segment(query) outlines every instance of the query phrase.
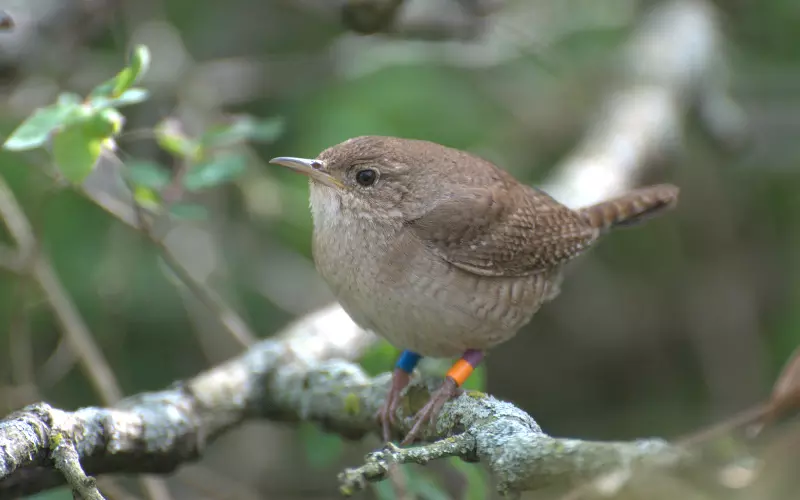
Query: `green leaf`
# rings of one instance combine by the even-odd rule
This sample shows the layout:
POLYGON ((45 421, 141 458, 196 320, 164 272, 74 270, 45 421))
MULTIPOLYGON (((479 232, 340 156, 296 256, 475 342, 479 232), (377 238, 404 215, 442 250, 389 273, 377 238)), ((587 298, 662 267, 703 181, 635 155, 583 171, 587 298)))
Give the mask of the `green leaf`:
POLYGON ((117 84, 117 80, 119 76, 118 74, 117 76, 105 81, 98 85, 89 93, 88 98, 93 101, 103 97, 108 98, 112 97, 112 95, 117 84))
POLYGON ((53 153, 56 165, 61 173, 70 181, 76 184, 81 183, 92 171, 101 153, 103 138, 94 137, 88 134, 85 127, 79 125, 75 125, 66 128, 57 133, 53 142, 53 153))
POLYGON ((246 158, 241 155, 228 154, 226 155, 221 155, 207 162, 193 167, 186 175, 183 180, 183 184, 186 189, 190 191, 196 191, 216 186, 232 179, 241 174, 246 168, 246 158))
POLYGON ((208 211, 204 206, 195 204, 185 203, 177 203, 169 207, 170 214, 176 218, 180 219, 195 220, 205 220, 208 216, 208 211))
POLYGON ((149 68, 150 60, 150 53, 146 46, 140 45, 135 47, 131 54, 130 59, 129 66, 125 68, 117 75, 115 84, 112 93, 112 97, 119 97, 134 84, 139 81, 149 68))
POLYGON ((93 100, 103 97, 110 98, 118 98, 133 85, 142 78, 149 68, 150 60, 150 53, 146 46, 140 45, 135 47, 130 56, 129 65, 121 70, 118 74, 95 87, 89 94, 89 98, 93 100))
POLYGON ((156 163, 147 161, 132 161, 125 164, 129 178, 134 185, 145 187, 158 190, 167 186, 171 180, 171 176, 168 170, 162 166, 156 163))
POLYGON ((242 115, 234 118, 230 124, 213 127, 204 134, 201 141, 206 147, 219 147, 228 146, 248 141, 271 142, 278 138, 283 131, 284 123, 281 118, 271 118, 259 121, 247 115, 242 115))
POLYGON ((360 358, 359 364, 369 375, 374 376, 392 369, 395 362, 401 352, 385 340, 381 339, 360 358))
POLYGON ((144 101, 149 97, 149 93, 147 90, 139 88, 132 88, 127 90, 117 97, 103 96, 94 96, 90 98, 90 104, 93 109, 105 109, 113 107, 123 107, 139 103, 144 101))
POLYGON ((161 209, 161 203, 160 196, 153 190, 145 186, 134 186, 134 200, 142 207, 150 209, 155 211, 161 209))
POLYGON ((119 72, 115 78, 114 86, 111 92, 111 96, 115 97, 120 95, 131 86, 133 85, 135 78, 132 68, 125 68, 119 72))
POLYGON ((120 107, 136 104, 145 101, 149 96, 149 91, 142 88, 131 88, 126 90, 121 94, 110 101, 110 105, 120 107))
POLYGON ((17 151, 33 149, 42 146, 56 129, 64 125, 70 115, 82 107, 78 104, 68 101, 61 104, 52 105, 38 109, 18 126, 7 139, 3 145, 4 149, 17 151))
POLYGON ((177 120, 168 118, 159 123, 154 130, 158 144, 165 150, 170 153, 181 158, 193 161, 197 160, 202 150, 198 141, 191 138, 184 134, 177 120))
POLYGON ((326 433, 319 429, 317 425, 306 422, 302 422, 298 431, 306 452, 306 459, 311 466, 315 468, 322 468, 331 465, 342 455, 344 448, 342 440, 337 434, 326 433))
POLYGON ((116 109, 110 108, 106 108, 99 111, 95 111, 82 120, 85 132, 89 137, 101 138, 105 139, 117 135, 121 130, 124 122, 124 118, 116 109))
POLYGON ((81 97, 77 94, 68 92, 60 93, 57 100, 57 106, 62 107, 71 107, 75 106, 80 105, 82 101, 81 97))
POLYGON ((130 66, 134 74, 135 79, 134 83, 140 81, 142 77, 146 74, 150 66, 151 56, 148 47, 141 45, 137 45, 134 49, 131 55, 130 66))

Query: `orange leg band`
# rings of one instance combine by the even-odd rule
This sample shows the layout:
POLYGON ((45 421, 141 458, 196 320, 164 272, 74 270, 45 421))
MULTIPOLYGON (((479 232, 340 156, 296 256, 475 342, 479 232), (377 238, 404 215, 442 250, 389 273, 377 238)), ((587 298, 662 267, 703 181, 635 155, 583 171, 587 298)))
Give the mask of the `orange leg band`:
POLYGON ((463 384, 472 373, 474 368, 470 363, 463 359, 459 359, 450 369, 447 373, 447 376, 453 379, 459 387, 463 384))

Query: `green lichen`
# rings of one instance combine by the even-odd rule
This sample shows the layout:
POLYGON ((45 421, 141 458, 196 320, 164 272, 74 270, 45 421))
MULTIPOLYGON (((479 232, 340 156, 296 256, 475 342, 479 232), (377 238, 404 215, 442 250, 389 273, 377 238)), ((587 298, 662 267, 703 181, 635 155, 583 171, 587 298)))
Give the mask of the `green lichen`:
POLYGON ((360 412, 360 401, 358 397, 355 393, 350 393, 345 396, 344 403, 344 407, 345 413, 349 416, 358 416, 360 412))
POLYGON ((468 390, 470 391, 466 391, 466 395, 474 399, 479 400, 485 399, 489 397, 486 393, 480 391, 474 390, 468 390))
POLYGON ((59 446, 64 439, 66 437, 60 432, 56 432, 50 436, 50 449, 54 449, 59 446))

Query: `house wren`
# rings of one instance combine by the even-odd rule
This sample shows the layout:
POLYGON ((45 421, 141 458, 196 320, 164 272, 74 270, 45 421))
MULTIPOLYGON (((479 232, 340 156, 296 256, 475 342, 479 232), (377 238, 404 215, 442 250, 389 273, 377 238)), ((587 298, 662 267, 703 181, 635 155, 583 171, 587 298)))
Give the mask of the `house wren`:
POLYGON ((387 442, 403 390, 420 357, 461 357, 450 370, 441 387, 415 416, 414 425, 402 444, 411 443, 454 395, 483 357, 485 351, 512 338, 543 304, 558 296, 563 265, 592 246, 606 229, 634 224, 675 205, 679 189, 670 185, 659 185, 632 191, 612 200, 578 210, 569 209, 541 191, 523 184, 491 163, 471 154, 427 141, 365 135, 326 149, 315 160, 285 157, 270 160, 310 177, 310 202, 313 219, 313 256, 317 268, 346 312, 359 326, 373 331, 404 351, 396 365, 389 394, 379 415, 387 442))

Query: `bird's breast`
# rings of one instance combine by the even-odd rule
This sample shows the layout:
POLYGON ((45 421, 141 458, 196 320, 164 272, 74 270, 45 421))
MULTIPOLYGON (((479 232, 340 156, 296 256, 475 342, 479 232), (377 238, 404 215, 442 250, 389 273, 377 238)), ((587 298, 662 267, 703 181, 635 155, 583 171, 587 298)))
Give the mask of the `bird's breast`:
POLYGON ((400 349, 410 349, 424 356, 441 357, 457 357, 467 349, 487 349, 512 337, 557 289, 551 276, 541 275, 511 278, 478 276, 459 269, 436 256, 402 226, 380 225, 375 221, 348 217, 335 207, 315 208, 313 251, 317 269, 345 310, 357 324, 378 334, 400 349))

